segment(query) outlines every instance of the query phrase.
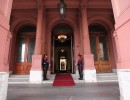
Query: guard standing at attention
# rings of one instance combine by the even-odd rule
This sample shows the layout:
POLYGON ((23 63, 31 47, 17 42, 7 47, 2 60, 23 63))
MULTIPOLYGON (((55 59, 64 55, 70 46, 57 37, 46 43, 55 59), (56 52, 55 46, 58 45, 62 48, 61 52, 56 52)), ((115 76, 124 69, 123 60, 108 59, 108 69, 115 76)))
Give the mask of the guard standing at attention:
POLYGON ((47 73, 49 65, 48 58, 47 59, 47 54, 44 54, 42 61, 43 73, 43 80, 48 80, 47 77, 47 73))
POLYGON ((83 64, 82 57, 79 53, 78 56, 78 60, 77 64, 79 73, 79 80, 83 80, 83 64))

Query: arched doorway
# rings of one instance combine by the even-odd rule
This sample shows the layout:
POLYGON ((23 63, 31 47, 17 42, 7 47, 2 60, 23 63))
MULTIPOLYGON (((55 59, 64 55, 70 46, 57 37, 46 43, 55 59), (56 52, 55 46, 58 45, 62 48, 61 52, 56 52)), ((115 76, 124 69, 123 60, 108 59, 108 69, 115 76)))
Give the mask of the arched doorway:
POLYGON ((73 57, 74 59, 73 44, 73 31, 72 29, 68 24, 64 23, 60 23, 56 25, 55 26, 52 30, 52 34, 51 39, 52 37, 51 41, 52 39, 51 43, 52 41, 51 55, 52 59, 51 60, 52 65, 51 68, 52 66, 51 71, 53 73, 73 73, 75 72, 73 60, 74 60, 73 57), (64 40, 58 38, 59 35, 65 35, 67 38, 64 40))
POLYGON ((34 26, 25 26, 21 28, 18 32, 16 38, 16 44, 15 48, 16 46, 15 57, 15 63, 14 74, 29 74, 30 72, 32 61, 32 56, 34 53, 35 43, 36 27, 34 26))
POLYGON ((91 52, 93 53, 94 57, 94 63, 96 70, 97 73, 111 72, 112 70, 110 60, 108 45, 107 33, 106 29, 101 25, 96 23, 94 24, 93 24, 89 26, 90 40, 91 52))

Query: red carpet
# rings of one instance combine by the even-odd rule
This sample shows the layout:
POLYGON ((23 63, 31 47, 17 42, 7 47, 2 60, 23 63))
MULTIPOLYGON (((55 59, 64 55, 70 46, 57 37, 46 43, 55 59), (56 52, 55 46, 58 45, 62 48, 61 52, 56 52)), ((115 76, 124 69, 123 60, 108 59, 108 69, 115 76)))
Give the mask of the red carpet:
POLYGON ((65 74, 61 73, 63 74, 56 74, 55 81, 54 79, 53 86, 74 86, 75 84, 71 75, 72 74, 65 74))

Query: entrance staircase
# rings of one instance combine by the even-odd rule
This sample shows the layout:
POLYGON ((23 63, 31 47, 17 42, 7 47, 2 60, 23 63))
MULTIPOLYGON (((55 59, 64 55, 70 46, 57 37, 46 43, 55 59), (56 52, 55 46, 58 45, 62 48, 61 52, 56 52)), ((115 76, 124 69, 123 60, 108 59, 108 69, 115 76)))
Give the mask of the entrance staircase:
POLYGON ((97 74, 97 82, 118 82, 118 78, 116 73, 101 73, 97 74))
MULTIPOLYGON (((29 75, 10 75, 8 80, 8 84, 30 84, 29 79, 29 75)), ((42 84, 49 83, 53 83, 55 76, 56 75, 51 75, 51 77, 47 77, 50 79, 46 81, 42 81, 42 84)))
POLYGON ((10 75, 8 80, 8 84, 29 84, 29 75, 10 75))
MULTIPOLYGON (((9 84, 30 84, 29 79, 29 75, 10 75, 8 81, 9 84)), ((96 75, 97 77, 97 82, 118 82, 117 74, 115 73, 101 73, 96 75)), ((53 83, 55 77, 54 73, 52 76, 51 74, 48 81, 42 81, 42 84, 49 83, 53 83)), ((78 75, 72 74, 72 76, 74 80, 75 83, 84 83, 84 80, 78 80, 78 75)))

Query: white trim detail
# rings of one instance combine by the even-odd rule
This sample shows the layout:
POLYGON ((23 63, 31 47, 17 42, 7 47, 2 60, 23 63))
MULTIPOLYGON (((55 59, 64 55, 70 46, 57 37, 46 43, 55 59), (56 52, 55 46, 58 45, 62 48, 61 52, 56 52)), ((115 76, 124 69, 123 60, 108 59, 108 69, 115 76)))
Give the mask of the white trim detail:
POLYGON ((0 100, 6 100, 7 96, 8 82, 9 73, 5 72, 0 72, 0 100))
POLYGON ((96 74, 96 70, 95 69, 93 70, 84 70, 84 74, 83 77, 85 82, 97 82, 96 74))
POLYGON ((30 83, 36 83, 41 84, 42 83, 43 75, 42 71, 36 71, 32 70, 30 71, 30 75, 29 79, 30 83))
POLYGON ((130 91, 130 69, 126 70, 128 69, 121 69, 117 70, 118 79, 119 83, 120 93, 120 100, 129 100, 130 98, 130 93, 129 95, 130 91))

